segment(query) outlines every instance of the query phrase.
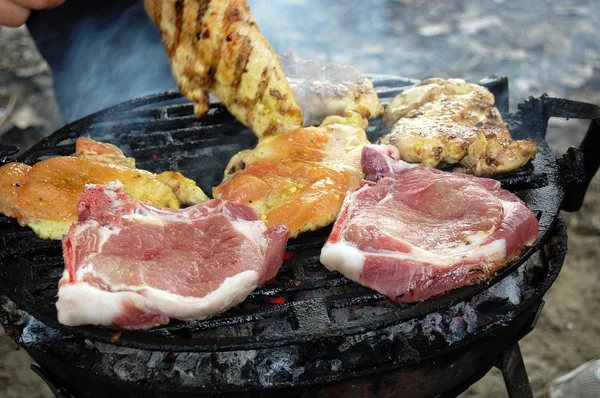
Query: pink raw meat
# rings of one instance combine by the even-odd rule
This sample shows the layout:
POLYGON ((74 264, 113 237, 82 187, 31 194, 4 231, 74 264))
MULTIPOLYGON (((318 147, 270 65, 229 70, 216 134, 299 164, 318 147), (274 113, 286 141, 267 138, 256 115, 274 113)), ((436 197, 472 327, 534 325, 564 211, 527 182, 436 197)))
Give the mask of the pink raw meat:
POLYGON ((364 148, 362 158, 366 179, 358 189, 347 195, 331 234, 321 253, 321 261, 328 269, 339 271, 350 279, 378 291, 396 301, 407 302, 421 301, 454 288, 488 279, 535 241, 538 233, 538 222, 535 216, 517 196, 501 188, 499 181, 462 174, 446 172, 428 167, 411 165, 397 159, 397 150, 393 147, 372 145, 364 148))
POLYGON ((181 210, 159 209, 132 198, 124 192, 119 182, 106 185, 89 185, 78 203, 79 220, 62 240, 65 270, 59 285, 57 308, 59 322, 69 325, 93 324, 100 325, 114 325, 127 328, 145 328, 168 323, 171 317, 183 320, 201 319, 227 309, 241 302, 257 287, 275 276, 282 263, 289 229, 281 224, 268 229, 252 208, 233 202, 214 200, 181 210))

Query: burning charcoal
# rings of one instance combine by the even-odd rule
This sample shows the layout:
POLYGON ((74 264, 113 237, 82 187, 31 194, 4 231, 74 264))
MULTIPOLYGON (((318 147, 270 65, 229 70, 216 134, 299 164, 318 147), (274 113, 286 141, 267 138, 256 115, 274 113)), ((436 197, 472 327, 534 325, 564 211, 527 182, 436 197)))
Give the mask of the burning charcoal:
POLYGON ((341 370, 343 366, 343 362, 342 361, 338 359, 335 359, 331 361, 331 370, 336 371, 337 371, 341 370))
POLYGON ((242 383, 243 384, 245 380, 258 380, 258 372, 254 358, 253 359, 248 361, 240 370, 241 379, 242 383))
POLYGON ((298 354, 296 349, 287 347, 262 358, 257 361, 257 368, 259 380, 261 385, 266 386, 272 385, 274 383, 289 381, 293 381, 293 368, 298 359, 298 354))
POLYGON ((172 373, 178 375, 182 384, 190 386, 199 385, 209 385, 212 381, 212 372, 205 371, 212 368, 212 363, 210 354, 204 353, 181 353, 177 358, 172 369, 172 373))
POLYGON ((310 380, 320 376, 327 375, 331 368, 331 364, 327 360, 319 359, 315 361, 304 364, 303 371, 299 376, 299 380, 310 380))
POLYGON ((431 341, 435 340, 437 337, 445 335, 445 333, 443 329, 442 316, 440 313, 434 313, 426 316, 422 323, 421 322, 422 331, 431 341))
POLYGON ((341 353, 340 357, 345 367, 348 367, 354 370, 364 369, 375 366, 376 362, 382 362, 391 361, 391 349, 392 343, 387 334, 370 337, 351 347, 341 353))
MULTIPOLYGON (((194 374, 189 370, 187 371, 183 369, 176 365, 173 368, 173 373, 177 374, 179 377, 183 385, 191 386, 196 385, 199 383, 206 384, 210 382, 210 380, 205 380, 204 382, 197 380, 194 374)), ((209 376, 209 374, 206 375, 209 376)))
POLYGON ((58 330, 50 328, 43 324, 43 323, 32 317, 29 317, 29 320, 26 325, 20 337, 21 344, 43 343, 56 340, 60 337, 60 333, 58 330))
POLYGON ((463 319, 466 321, 467 325, 467 332, 470 333, 474 333, 476 330, 478 326, 477 319, 477 314, 473 307, 465 303, 463 319))
POLYGON ((154 368, 158 365, 163 362, 168 353, 162 352, 153 352, 150 356, 150 358, 146 365, 148 369, 150 369, 154 368))
POLYGON ((514 305, 518 305, 521 301, 522 297, 522 289, 521 291, 522 280, 518 277, 517 273, 513 273, 505 278, 500 282, 488 289, 483 293, 480 296, 482 300, 485 298, 505 298, 514 305))
POLYGON ((351 315, 351 311, 344 307, 345 308, 332 308, 330 311, 330 316, 333 322, 338 323, 345 323, 349 321, 351 315))
POLYGON ((478 326, 478 317, 473 307, 467 303, 460 303, 450 308, 446 313, 444 321, 448 324, 448 334, 447 339, 450 344, 461 340, 465 338, 470 334, 477 330, 478 326))
POLYGON ((117 362, 114 366, 114 372, 117 377, 122 380, 127 381, 138 381, 147 378, 147 368, 145 365, 146 362, 142 357, 133 356, 131 357, 127 357, 117 362))
POLYGON ((254 334, 275 335, 281 335, 292 331, 292 325, 288 318, 268 318, 261 321, 254 322, 254 334))
POLYGON ((452 344, 465 338, 467 334, 467 323, 463 317, 456 317, 451 320, 449 327, 449 333, 447 337, 448 342, 452 344))
POLYGON ((394 309, 383 307, 372 307, 368 306, 357 310, 353 313, 357 320, 358 319, 368 317, 372 317, 380 315, 385 314, 393 310, 394 309))
POLYGON ((234 351, 220 353, 216 359, 217 367, 223 369, 223 372, 219 372, 214 376, 219 379, 217 382, 228 385, 238 385, 243 386, 248 378, 248 370, 254 368, 257 355, 256 351, 234 351))
POLYGON ((409 341, 406 339, 400 338, 395 340, 392 348, 393 356, 394 360, 402 363, 411 361, 415 361, 419 359, 420 355, 419 351, 411 347, 409 341))

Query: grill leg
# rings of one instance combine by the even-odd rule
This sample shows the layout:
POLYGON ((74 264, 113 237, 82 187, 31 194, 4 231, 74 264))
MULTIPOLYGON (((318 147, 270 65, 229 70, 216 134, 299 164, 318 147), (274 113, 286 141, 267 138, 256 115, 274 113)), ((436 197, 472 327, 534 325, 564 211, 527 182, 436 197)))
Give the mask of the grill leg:
POLYGON ((47 384, 50 389, 55 395, 56 398, 76 398, 70 394, 56 383, 52 379, 50 375, 45 372, 42 368, 37 365, 32 364, 30 367, 31 370, 39 376, 47 384))
POLYGON ((510 347, 501 355, 499 367, 502 372, 509 398, 533 398, 533 394, 531 388, 526 370, 518 343, 516 343, 510 347))

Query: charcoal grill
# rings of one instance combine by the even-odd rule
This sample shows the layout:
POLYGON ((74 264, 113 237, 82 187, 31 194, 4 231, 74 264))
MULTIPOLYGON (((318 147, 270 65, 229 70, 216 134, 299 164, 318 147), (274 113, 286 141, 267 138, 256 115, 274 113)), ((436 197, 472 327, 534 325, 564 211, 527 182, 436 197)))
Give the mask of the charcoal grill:
MULTIPOLYGON (((558 212, 562 209, 573 211, 581 206, 585 191, 599 164, 589 153, 598 146, 600 111, 593 105, 546 97, 527 99, 515 114, 508 114, 508 79, 494 75, 481 82, 496 96, 498 106, 515 139, 534 138, 540 149, 535 161, 514 173, 497 176, 503 186, 521 197, 538 217, 540 230, 537 241, 487 283, 464 287, 416 304, 400 304, 325 269, 317 259, 330 228, 288 241, 289 256, 275 279, 257 290, 239 306, 204 321, 178 322, 146 331, 128 331, 96 326, 68 327, 57 322, 55 305, 57 283, 63 271, 60 242, 43 241, 11 219, 0 217, 0 320, 8 334, 40 364, 33 369, 46 380, 57 396, 93 397, 102 396, 227 396, 241 393, 245 396, 395 396, 400 390, 405 397, 456 396, 495 365, 502 369, 511 398, 532 396, 517 342, 533 328, 543 305, 542 297, 558 275, 566 253, 566 230, 558 212), (548 120, 551 116, 593 119, 583 143, 557 160, 544 139, 548 120)), ((196 120, 191 104, 174 91, 125 102, 65 126, 23 154, 18 160, 30 164, 52 156, 73 154, 76 137, 83 136, 115 144, 135 159, 139 168, 157 172, 174 169, 197 181, 206 193, 219 183, 231 155, 256 145, 256 138, 215 101, 208 115, 196 120)), ((377 75, 370 76, 384 105, 416 80, 377 75)), ((372 142, 385 132, 380 120, 373 120, 367 132, 372 142)), ((16 149, 4 148, 0 161, 6 164, 16 149)))

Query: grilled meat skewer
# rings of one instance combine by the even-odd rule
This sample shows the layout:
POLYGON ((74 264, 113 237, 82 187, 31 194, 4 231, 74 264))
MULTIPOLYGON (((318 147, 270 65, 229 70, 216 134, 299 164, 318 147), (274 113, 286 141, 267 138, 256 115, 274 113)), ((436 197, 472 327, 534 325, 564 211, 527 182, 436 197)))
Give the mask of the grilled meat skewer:
POLYGON ((267 40, 261 33, 245 0, 144 0, 145 9, 152 20, 159 27, 173 73, 182 94, 193 102, 195 114, 200 118, 209 111, 209 92, 217 96, 230 112, 259 138, 276 135, 302 126, 302 113, 296 102, 277 56, 267 40))

